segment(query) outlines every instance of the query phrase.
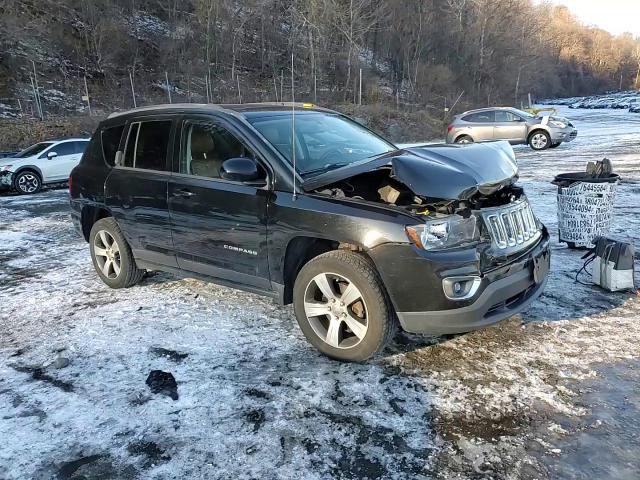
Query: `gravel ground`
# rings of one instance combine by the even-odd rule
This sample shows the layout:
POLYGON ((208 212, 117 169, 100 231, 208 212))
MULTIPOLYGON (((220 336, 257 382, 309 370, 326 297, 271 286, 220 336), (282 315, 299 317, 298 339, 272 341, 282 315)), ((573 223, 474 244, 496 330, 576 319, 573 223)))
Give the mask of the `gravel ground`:
MULTIPOLYGON (((66 190, 50 190, 28 197, 0 196, 0 407, 0 479, 212 478, 216 479, 327 478, 600 478, 640 478, 640 298, 626 293, 610 293, 572 281, 582 255, 553 241, 552 269, 546 292, 527 312, 486 330, 453 337, 398 336, 384 357, 363 365, 334 363, 318 354, 305 342, 290 309, 254 295, 197 281, 153 273, 133 289, 113 291, 100 282, 92 269, 87 245, 76 236, 69 222, 66 190), (178 399, 150 392, 144 381, 153 369, 171 372, 177 380, 178 399)), ((556 173, 583 169, 587 161, 608 156, 624 179, 617 195, 613 233, 638 240, 640 231, 640 116, 617 111, 565 111, 581 131, 576 142, 539 153, 516 146, 522 181, 538 214, 555 235, 555 187, 549 183, 556 173)))

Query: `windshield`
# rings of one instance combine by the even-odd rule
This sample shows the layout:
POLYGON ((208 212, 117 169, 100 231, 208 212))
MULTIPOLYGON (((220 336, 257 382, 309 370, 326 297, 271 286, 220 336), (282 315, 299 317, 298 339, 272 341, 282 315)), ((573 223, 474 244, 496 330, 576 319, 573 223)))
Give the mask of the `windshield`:
POLYGON ((526 118, 537 118, 536 116, 527 112, 517 109, 514 108, 513 111, 519 115, 526 118))
POLYGON ((54 143, 48 142, 43 142, 41 143, 35 144, 27 148, 13 157, 16 158, 24 158, 36 155, 40 153, 54 143))
MULTIPOLYGON (((295 127, 296 167, 300 174, 309 176, 326 172, 395 150, 395 146, 374 134, 357 123, 339 115, 321 112, 306 112, 295 115, 295 127)), ((292 115, 281 115, 267 117, 249 118, 250 123, 292 164, 292 115)))

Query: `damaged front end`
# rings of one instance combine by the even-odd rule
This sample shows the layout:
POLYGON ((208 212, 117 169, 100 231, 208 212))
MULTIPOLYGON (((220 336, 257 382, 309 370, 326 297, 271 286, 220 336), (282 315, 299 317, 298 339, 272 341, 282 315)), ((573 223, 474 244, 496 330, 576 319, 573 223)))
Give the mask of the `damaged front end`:
POLYGON ((13 173, 7 170, 0 169, 0 190, 4 190, 9 189, 12 187, 13 183, 13 173))
POLYGON ((478 245, 486 267, 495 262, 496 258, 509 256, 528 247, 539 239, 542 226, 535 217, 521 187, 514 185, 518 179, 518 169, 512 148, 506 141, 467 145, 439 145, 399 150, 388 154, 371 169, 346 176, 347 170, 339 179, 315 189, 315 193, 363 201, 380 203, 402 209, 416 218, 417 223, 406 227, 407 236, 415 246, 423 250, 434 251, 467 246, 478 245))

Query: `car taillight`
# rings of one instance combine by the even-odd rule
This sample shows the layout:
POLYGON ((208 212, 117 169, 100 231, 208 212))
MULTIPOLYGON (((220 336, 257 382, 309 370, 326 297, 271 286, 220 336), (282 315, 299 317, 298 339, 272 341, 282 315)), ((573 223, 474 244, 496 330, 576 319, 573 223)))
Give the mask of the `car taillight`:
POLYGON ((72 187, 72 175, 70 175, 68 180, 68 184, 69 192, 71 195, 72 187))
POLYGON ((451 125, 448 125, 447 130, 448 133, 452 131, 451 130, 454 128, 453 124, 449 124, 451 125))

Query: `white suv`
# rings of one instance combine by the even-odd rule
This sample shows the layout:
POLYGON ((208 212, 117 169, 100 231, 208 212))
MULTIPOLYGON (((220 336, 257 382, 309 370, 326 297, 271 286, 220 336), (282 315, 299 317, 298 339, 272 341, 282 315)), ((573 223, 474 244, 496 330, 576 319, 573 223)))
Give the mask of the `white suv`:
POLYGON ((29 194, 38 192, 43 184, 67 181, 72 169, 78 164, 89 141, 85 138, 71 138, 67 139, 47 141, 35 144, 8 158, 0 158, 0 186, 15 188, 20 194, 29 194))

